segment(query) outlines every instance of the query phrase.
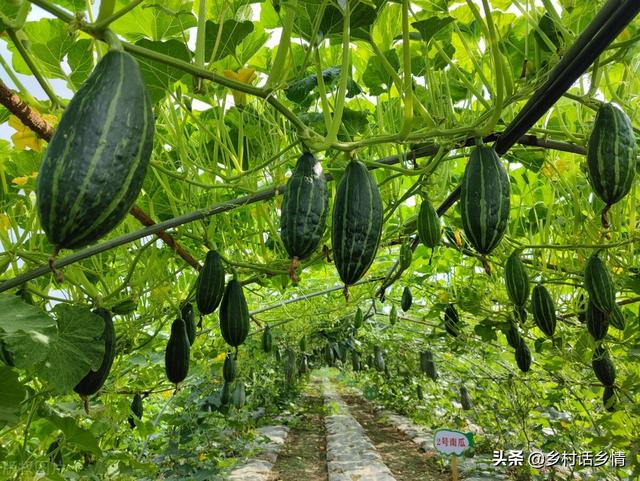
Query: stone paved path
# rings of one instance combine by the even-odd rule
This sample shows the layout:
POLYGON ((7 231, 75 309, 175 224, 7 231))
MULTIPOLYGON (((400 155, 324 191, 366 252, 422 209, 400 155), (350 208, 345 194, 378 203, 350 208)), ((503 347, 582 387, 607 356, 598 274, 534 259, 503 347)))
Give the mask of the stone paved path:
POLYGON ((230 481, 268 481, 272 468, 276 461, 278 452, 286 440, 289 429, 287 426, 268 426, 258 429, 259 433, 267 437, 270 441, 263 445, 261 453, 257 456, 248 460, 247 462, 235 468, 230 474, 227 479, 230 481))
POLYGON ((325 405, 329 411, 325 419, 327 435, 327 465, 329 481, 396 481, 388 467, 384 464, 380 456, 360 425, 350 413, 347 406, 329 382, 324 381, 324 391, 325 405))

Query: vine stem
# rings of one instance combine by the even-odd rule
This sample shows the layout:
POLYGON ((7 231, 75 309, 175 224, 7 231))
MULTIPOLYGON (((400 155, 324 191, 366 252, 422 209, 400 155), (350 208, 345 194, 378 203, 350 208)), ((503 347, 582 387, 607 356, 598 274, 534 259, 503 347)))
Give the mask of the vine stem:
POLYGON ((410 34, 409 36, 409 0, 403 0, 402 13, 402 27, 403 49, 403 77, 404 81, 403 90, 404 112, 403 119, 403 123, 398 136, 404 140, 410 132, 413 120, 413 83, 411 65, 410 34))
POLYGON ((291 0, 288 4, 286 13, 283 22, 283 26, 277 51, 272 65, 271 72, 266 83, 266 88, 277 87, 283 78, 286 78, 286 65, 291 42, 291 34, 293 27, 295 15, 295 11, 297 7, 297 0, 291 0))
POLYGON ((115 0, 101 0, 98 15, 95 22, 99 22, 112 15, 115 8, 115 0))
POLYGON ((493 59, 495 75, 496 86, 495 90, 496 94, 494 103, 492 116, 485 126, 481 133, 485 135, 493 130, 500 118, 504 101, 504 80, 503 65, 499 50, 497 34, 488 0, 482 0, 483 6, 485 13, 489 36, 489 47, 491 51, 493 59))
POLYGON ((29 53, 17 36, 15 31, 7 28, 6 31, 9 37, 36 79, 51 101, 53 106, 58 107, 62 107, 62 104, 56 95, 47 79, 42 74, 29 53))
MULTIPOLYGON (((198 67, 189 63, 149 49, 126 42, 122 42, 124 50, 146 58, 160 62, 166 65, 171 66, 195 76, 209 80, 225 87, 245 93, 265 100, 283 115, 295 126, 302 138, 309 137, 309 128, 288 108, 273 96, 273 90, 256 87, 198 67)), ((67 23, 75 22, 75 17, 47 0, 28 0, 33 4, 42 8, 67 23)), ((95 25, 79 23, 78 28, 100 40, 105 40, 103 32, 96 29, 95 25)))
POLYGON ((340 81, 336 100, 334 106, 334 113, 331 124, 326 137, 325 142, 329 145, 337 141, 337 135, 342 122, 342 116, 344 108, 347 88, 350 72, 350 31, 351 9, 351 4, 348 0, 344 2, 345 10, 343 20, 342 45, 342 59, 340 81))
POLYGON ((97 31, 103 30, 106 28, 112 23, 120 18, 143 2, 145 0, 133 0, 121 9, 114 13, 110 14, 102 19, 99 12, 98 17, 91 27, 97 31))

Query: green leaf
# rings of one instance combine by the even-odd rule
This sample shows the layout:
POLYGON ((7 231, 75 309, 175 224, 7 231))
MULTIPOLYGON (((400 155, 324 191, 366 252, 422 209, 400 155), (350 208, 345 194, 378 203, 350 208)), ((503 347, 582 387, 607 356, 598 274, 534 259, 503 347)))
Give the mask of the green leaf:
MULTIPOLYGON (((140 57, 138 59, 143 77, 153 103, 160 101, 167 95, 167 91, 172 87, 175 82, 185 75, 184 71, 169 66, 163 63, 140 57)), ((142 39, 135 44, 137 45, 174 58, 189 62, 191 57, 187 48, 183 43, 176 40, 169 40, 165 42, 156 42, 145 39, 142 39)))
MULTIPOLYGON (((136 42, 143 38, 150 39, 156 41, 178 38, 183 40, 186 29, 196 26, 197 22, 192 12, 193 2, 189 0, 163 0, 165 1, 152 4, 146 3, 130 12, 111 24, 110 28, 121 34, 130 41, 136 42)), ((117 2, 116 9, 122 8, 128 3, 121 0, 117 2)))
POLYGON ((43 311, 22 301, 18 296, 7 294, 0 294, 0 333, 7 349, 11 354, 17 368, 28 368, 44 359, 50 345, 56 334, 56 326, 54 320, 43 311))
MULTIPOLYGON (((43 75, 50 78, 67 78, 61 66, 65 57, 75 42, 76 34, 63 23, 57 20, 44 18, 34 22, 27 22, 21 31, 25 34, 28 40, 25 45, 37 64, 43 75)), ((31 75, 31 71, 12 43, 7 46, 13 54, 13 65, 18 73, 31 75)))
POLYGON ((13 423, 17 422, 23 407, 21 404, 26 400, 29 395, 31 390, 20 382, 18 378, 18 373, 14 370, 6 366, 0 366, 0 422, 13 423))
POLYGON ((54 425, 64 433, 65 441, 67 443, 75 445, 83 451, 87 451, 101 457, 102 452, 98 444, 96 437, 88 430, 77 425, 75 419, 70 417, 65 417, 54 415, 50 415, 46 418, 54 425))
POLYGON ((411 25, 419 31, 423 41, 427 43, 442 29, 454 21, 454 18, 448 16, 443 18, 434 16, 429 18, 412 23, 411 25))
MULTIPOLYGON (((250 21, 246 21, 238 22, 234 20, 228 20, 223 23, 222 30, 219 37, 219 42, 213 61, 219 60, 229 55, 235 54, 236 48, 248 35, 254 31, 254 24, 250 21)), ((220 28, 220 24, 207 20, 205 30, 205 60, 209 62, 213 53, 220 28)))
POLYGON ((88 39, 81 39, 72 46, 69 50, 67 58, 68 63, 71 69, 70 80, 74 91, 78 89, 81 84, 85 81, 93 69, 93 54, 92 41, 88 39))
MULTIPOLYGON (((368 61, 367 66, 362 76, 362 81, 369 89, 371 95, 379 95, 389 90, 393 83, 391 76, 386 71, 378 58, 374 56, 371 56, 368 61)), ((397 54, 395 50, 391 49, 383 53, 385 57, 397 72, 400 68, 400 62, 397 54)))
POLYGON ((101 338, 104 330, 104 320, 99 316, 91 312, 88 308, 81 306, 73 306, 66 304, 59 304, 54 309, 57 318, 58 334, 51 342, 46 358, 38 367, 38 376, 52 385, 58 393, 68 392, 91 370, 98 370, 104 356, 104 343, 101 338))
POLYGON ((345 107, 343 112, 342 123, 344 128, 349 136, 352 137, 365 131, 368 125, 368 111, 357 111, 345 107))

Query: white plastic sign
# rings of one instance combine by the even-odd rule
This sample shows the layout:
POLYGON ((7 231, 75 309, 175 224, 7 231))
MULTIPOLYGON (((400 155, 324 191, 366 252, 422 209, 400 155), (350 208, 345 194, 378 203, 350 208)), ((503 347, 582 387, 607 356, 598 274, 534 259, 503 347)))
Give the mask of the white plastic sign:
POLYGON ((442 454, 460 456, 467 450, 474 445, 473 438, 473 433, 464 433, 459 431, 447 429, 439 429, 435 432, 434 439, 434 445, 436 450, 442 454))

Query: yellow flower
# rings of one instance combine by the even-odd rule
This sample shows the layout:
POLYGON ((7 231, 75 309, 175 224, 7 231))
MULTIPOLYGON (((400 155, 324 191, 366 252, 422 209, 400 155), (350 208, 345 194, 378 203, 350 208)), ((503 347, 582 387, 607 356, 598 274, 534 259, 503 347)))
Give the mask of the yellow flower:
POLYGON ((25 176, 16 177, 12 179, 11 183, 18 186, 22 186, 26 184, 29 180, 29 179, 37 177, 38 172, 32 172, 32 174, 25 176))
POLYGON ((223 352, 222 351, 214 360, 214 362, 221 362, 225 360, 226 354, 223 352))
MULTIPOLYGON (((242 67, 236 72, 229 70, 225 70, 224 73, 225 77, 247 84, 251 84, 257 77, 255 69, 251 68, 246 68, 242 67)), ((235 106, 242 106, 246 104, 246 93, 231 89, 234 100, 235 106)))
MULTIPOLYGON (((23 124, 21 120, 15 116, 11 115, 9 119, 9 126, 17 131, 11 137, 16 149, 20 151, 25 150, 27 147, 36 152, 40 152, 44 149, 45 141, 36 135, 37 134, 23 124)), ((50 124, 55 124, 57 120, 56 116, 46 114, 41 117, 50 124)))
POLYGON ((202 452, 198 455, 199 462, 200 461, 205 461, 207 458, 206 453, 202 452))
POLYGON ((0 229, 1 231, 6 233, 11 227, 11 223, 9 218, 7 214, 2 213, 1 215, 0 213, 0 229))

